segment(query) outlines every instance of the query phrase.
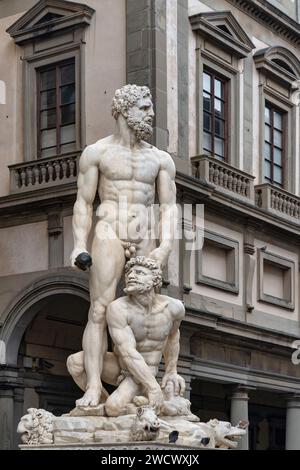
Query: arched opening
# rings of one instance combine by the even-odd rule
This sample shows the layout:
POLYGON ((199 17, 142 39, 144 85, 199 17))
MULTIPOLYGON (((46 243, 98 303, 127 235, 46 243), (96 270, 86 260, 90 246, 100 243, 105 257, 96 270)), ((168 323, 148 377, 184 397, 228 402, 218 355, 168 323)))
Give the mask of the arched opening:
POLYGON ((19 419, 30 407, 43 408, 57 415, 70 411, 74 406, 75 400, 81 396, 82 392, 75 384, 66 369, 66 360, 69 354, 81 350, 82 335, 88 318, 89 299, 87 276, 70 273, 52 275, 38 279, 21 292, 6 309, 8 313, 0 334, 0 338, 6 346, 5 365, 2 373, 8 377, 8 387, 11 382, 11 370, 18 385, 17 390, 13 384, 11 399, 14 403, 14 423, 10 420, 11 435, 16 436, 15 432, 19 419))
POLYGON ((87 319, 89 304, 85 299, 69 294, 55 294, 39 302, 37 312, 25 330, 18 351, 17 365, 21 368, 24 381, 24 412, 30 407, 37 407, 46 409, 56 415, 70 411, 74 406, 75 400, 81 396, 81 392, 70 377, 66 367, 66 360, 69 355, 80 350, 83 332, 87 319))

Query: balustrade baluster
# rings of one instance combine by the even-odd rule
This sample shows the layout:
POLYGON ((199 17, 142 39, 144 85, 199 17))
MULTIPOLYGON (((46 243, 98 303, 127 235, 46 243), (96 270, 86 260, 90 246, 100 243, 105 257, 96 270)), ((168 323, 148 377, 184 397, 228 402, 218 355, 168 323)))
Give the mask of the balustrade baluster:
POLYGON ((72 157, 69 161, 68 159, 70 171, 70 177, 74 177, 75 175, 76 164, 76 160, 73 158, 72 157))
POLYGON ((33 184, 33 174, 32 167, 29 166, 26 170, 27 176, 28 186, 32 186, 33 184))
POLYGON ((50 162, 47 164, 49 179, 50 183, 51 182, 55 179, 53 179, 54 170, 52 162, 50 162))

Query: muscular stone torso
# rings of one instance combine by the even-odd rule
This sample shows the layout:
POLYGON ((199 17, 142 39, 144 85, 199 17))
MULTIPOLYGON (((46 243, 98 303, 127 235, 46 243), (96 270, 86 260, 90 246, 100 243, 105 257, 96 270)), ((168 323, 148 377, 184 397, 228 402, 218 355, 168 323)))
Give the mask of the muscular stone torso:
POLYGON ((99 156, 99 172, 100 174, 98 190, 101 204, 97 211, 97 215, 100 221, 108 222, 117 234, 119 238, 129 240, 133 239, 138 236, 142 239, 150 228, 151 217, 150 216, 151 206, 154 202, 155 196, 155 183, 160 167, 160 161, 157 149, 147 144, 143 145, 139 150, 132 151, 122 146, 111 143, 102 149, 99 156))
MULTIPOLYGON (((160 295, 158 300, 151 312, 142 307, 139 310, 135 308, 132 310, 129 305, 125 307, 127 311, 128 324, 132 331, 136 340, 136 349, 143 357, 148 366, 158 368, 168 337, 173 327, 174 321, 170 304, 173 300, 168 299, 164 296, 160 295)), ((123 302, 127 303, 126 298, 122 298, 123 302)))

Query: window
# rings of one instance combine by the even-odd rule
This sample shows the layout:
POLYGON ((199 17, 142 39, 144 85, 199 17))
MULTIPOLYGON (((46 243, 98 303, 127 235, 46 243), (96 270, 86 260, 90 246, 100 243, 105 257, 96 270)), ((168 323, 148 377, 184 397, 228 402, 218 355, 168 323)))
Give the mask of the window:
POLYGON ((38 98, 37 102, 38 136, 38 157, 47 157, 62 154, 73 150, 76 143, 75 114, 76 107, 75 98, 75 62, 73 58, 72 60, 48 66, 37 71, 37 75, 38 98))
POLYGON ((238 241, 230 239, 221 235, 205 230, 203 246, 201 250, 196 251, 196 283, 201 284, 220 289, 236 294, 238 294, 239 290, 239 245, 238 241))
POLYGON ((95 10, 83 3, 69 2, 62 0, 40 0, 8 28, 7 32, 19 47, 23 58, 23 73, 24 145, 24 161, 32 161, 42 157, 55 157, 61 154, 62 159, 67 152, 80 153, 85 144, 84 102, 83 98, 84 94, 84 52, 86 41, 86 30, 91 23, 95 10))
POLYGON ((259 250, 258 271, 258 300, 284 308, 293 310, 295 307, 295 262, 264 250, 259 250))
POLYGON ((265 105, 264 132, 264 177, 265 181, 281 187, 283 187, 284 181, 284 122, 285 114, 266 101, 265 105))
POLYGON ((227 158, 227 124, 226 81, 222 79, 218 76, 211 72, 205 71, 203 73, 203 147, 204 153, 211 155, 220 160, 225 161, 227 158))

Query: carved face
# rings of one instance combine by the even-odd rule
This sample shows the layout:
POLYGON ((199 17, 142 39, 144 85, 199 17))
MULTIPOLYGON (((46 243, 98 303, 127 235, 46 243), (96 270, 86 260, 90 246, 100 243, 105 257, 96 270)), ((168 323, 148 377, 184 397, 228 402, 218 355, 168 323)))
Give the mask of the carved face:
POLYGON ((216 446, 222 448, 236 448, 241 437, 246 434, 246 430, 248 423, 244 424, 244 422, 236 426, 232 426, 230 422, 220 421, 213 419, 208 422, 208 425, 212 427, 215 432, 216 446))
POLYGON ((30 438, 33 426, 33 419, 31 414, 26 414, 28 415, 23 416, 20 421, 17 428, 17 433, 22 435, 21 436, 21 440, 23 444, 27 444, 30 438))
POLYGON ((130 294, 138 294, 148 292, 153 288, 153 274, 151 269, 142 266, 136 265, 131 268, 128 272, 125 277, 126 287, 124 290, 125 293, 130 294))
POLYGON ((152 407, 144 406, 146 407, 141 407, 137 409, 137 415, 142 426, 144 430, 145 431, 151 433, 157 433, 159 430, 160 426, 160 422, 156 414, 154 409, 152 407))
POLYGON ((153 130, 152 125, 154 114, 153 108, 152 101, 150 97, 141 97, 133 106, 128 109, 126 117, 127 123, 130 128, 134 131, 138 140, 145 139, 145 140, 149 139, 152 135, 153 130))

